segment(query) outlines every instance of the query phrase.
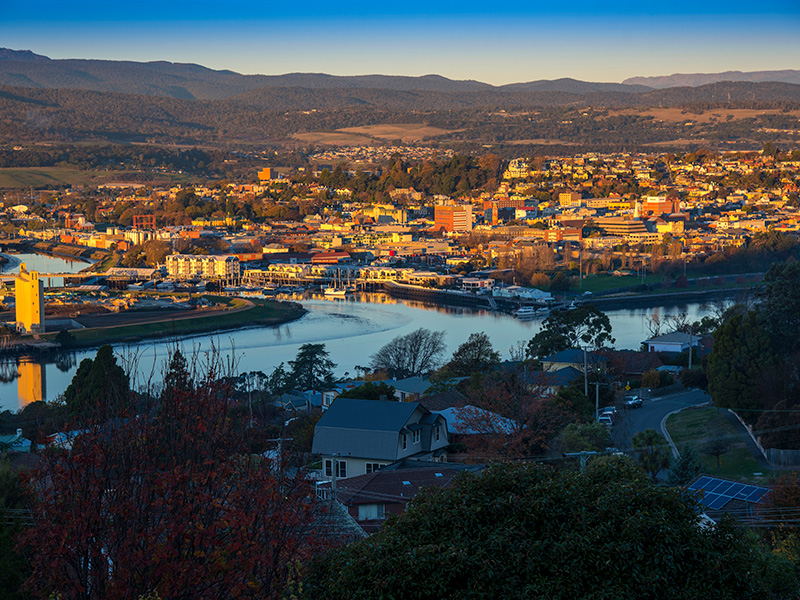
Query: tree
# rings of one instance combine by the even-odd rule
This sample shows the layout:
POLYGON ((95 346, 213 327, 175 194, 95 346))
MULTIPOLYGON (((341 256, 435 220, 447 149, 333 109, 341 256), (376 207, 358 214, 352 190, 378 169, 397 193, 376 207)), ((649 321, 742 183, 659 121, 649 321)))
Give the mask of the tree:
POLYGON ((669 466, 670 458, 670 447, 665 437, 654 429, 646 429, 635 434, 631 441, 633 449, 638 455, 638 460, 647 473, 652 477, 654 482, 657 478, 658 474, 665 468, 669 466))
POLYGON ((698 460, 698 456, 693 447, 687 445, 681 449, 680 455, 674 462, 671 467, 667 480, 670 485, 677 486, 685 486, 701 472, 701 467, 698 460))
POLYGON ((730 440, 723 438, 717 438, 706 441, 702 448, 702 452, 716 458, 717 466, 717 472, 719 472, 721 465, 721 456, 725 454, 729 451, 731 444, 730 440))
POLYGON ((554 311, 543 323, 541 331, 532 338, 528 345, 529 356, 541 358, 565 349, 588 345, 595 349, 614 344, 615 340, 611 335, 612 328, 607 315, 591 305, 585 305, 574 309, 554 311))
POLYGON ((64 393, 64 399, 70 415, 79 420, 101 418, 106 418, 127 401, 130 394, 128 377, 123 368, 118 365, 111 346, 103 345, 98 350, 94 359, 84 359, 80 364, 72 381, 64 393))
POLYGON ((26 506, 24 492, 18 475, 12 470, 8 456, 3 456, 0 460, 0 587, 3 591, 3 598, 10 600, 21 600, 27 597, 22 590, 22 584, 30 574, 30 569, 27 563, 26 557, 15 549, 14 539, 22 530, 25 525, 24 510, 26 506))
POLYGON ((708 360, 706 371, 709 392, 717 407, 749 411, 763 409, 765 400, 758 392, 758 383, 762 373, 770 368, 774 363, 771 339, 754 312, 743 315, 737 315, 730 319, 714 333, 714 345, 708 360))
POLYGON ((604 425, 594 422, 588 423, 569 423, 564 429, 561 435, 560 444, 561 452, 601 451, 609 446, 609 431, 604 425))
POLYGON ((300 348, 294 361, 289 361, 290 371, 288 379, 292 386, 303 390, 313 390, 323 388, 333 384, 333 369, 337 366, 328 358, 329 354, 325 349, 325 344, 304 344, 300 348))
POLYGON ((34 524, 22 538, 34 571, 27 584, 34 596, 79 599, 132 599, 153 592, 170 600, 226 598, 275 599, 281 596, 291 562, 306 559, 329 543, 311 531, 322 514, 302 470, 290 475, 282 458, 270 459, 248 453, 248 431, 231 417, 230 392, 217 363, 187 365, 177 353, 172 358, 165 394, 141 394, 136 412, 125 406, 110 420, 86 421, 70 451, 55 449, 44 454, 26 489, 34 499, 34 524))
POLYGON ((375 370, 384 370, 392 376, 400 378, 424 375, 438 367, 445 349, 444 339, 445 331, 432 331, 424 328, 420 328, 404 336, 398 336, 378 350, 371 358, 371 367, 375 370))
POLYGON ((385 382, 367 382, 359 386, 343 392, 336 397, 376 400, 384 399, 391 401, 395 401, 398 399, 395 393, 395 388, 385 382))
POLYGON ((772 338, 776 350, 788 352, 800 348, 800 339, 797 334, 800 329, 800 262, 794 261, 772 265, 764 277, 764 289, 759 293, 760 303, 757 308, 766 329, 772 338))
POLYGON ((458 347, 450 361, 444 368, 454 376, 468 376, 475 371, 484 371, 500 363, 500 355, 494 349, 488 337, 484 332, 470 334, 469 339, 458 347))
POLYGON ((479 474, 463 473, 449 488, 422 490, 399 516, 391 518, 375 535, 313 561, 303 585, 303 598, 336 600, 394 598, 403 599, 436 597, 445 600, 474 600, 486 598, 546 598, 555 600, 653 597, 655 588, 664 600, 695 598, 767 597, 788 599, 795 595, 798 583, 795 569, 785 558, 773 556, 754 535, 726 521, 714 527, 700 527, 696 500, 680 490, 655 486, 626 458, 613 457, 604 461, 592 461, 583 473, 553 469, 530 463, 492 465, 479 474))

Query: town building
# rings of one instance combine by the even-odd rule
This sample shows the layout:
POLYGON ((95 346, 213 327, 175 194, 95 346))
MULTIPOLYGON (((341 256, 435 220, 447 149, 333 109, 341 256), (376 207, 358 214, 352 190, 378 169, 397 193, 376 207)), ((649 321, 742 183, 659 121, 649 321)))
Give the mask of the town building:
POLYGON ((241 270, 240 260, 235 256, 213 256, 172 254, 166 257, 167 275, 174 280, 205 279, 217 279, 228 280, 240 278, 241 270))
POLYGON ((16 315, 16 328, 23 333, 40 333, 45 331, 43 302, 44 294, 43 283, 39 277, 39 273, 35 271, 28 271, 25 263, 21 263, 19 274, 15 276, 16 315))

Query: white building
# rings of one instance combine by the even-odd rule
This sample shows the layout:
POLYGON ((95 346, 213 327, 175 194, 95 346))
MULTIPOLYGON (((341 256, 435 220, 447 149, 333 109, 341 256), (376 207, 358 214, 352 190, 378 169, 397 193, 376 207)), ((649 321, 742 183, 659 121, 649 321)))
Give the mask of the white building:
POLYGON ((232 279, 239 278, 241 273, 241 266, 239 260, 236 256, 215 256, 174 254, 166 257, 167 272, 169 277, 176 280, 201 279, 232 279))

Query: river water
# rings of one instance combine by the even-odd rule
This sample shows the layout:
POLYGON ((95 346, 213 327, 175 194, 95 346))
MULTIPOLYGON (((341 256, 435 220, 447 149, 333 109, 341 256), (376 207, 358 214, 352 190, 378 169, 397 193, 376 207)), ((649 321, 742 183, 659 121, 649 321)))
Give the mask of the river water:
MULTIPOLYGON (((447 308, 425 305, 418 302, 393 299, 383 294, 359 294, 351 298, 341 299, 310 298, 297 299, 309 312, 299 320, 278 326, 242 330, 194 337, 180 341, 160 341, 117 347, 117 353, 133 372, 137 382, 159 381, 164 359, 177 344, 187 354, 209 352, 214 346, 224 360, 234 362, 238 371, 262 371, 268 374, 281 362, 286 363, 295 357, 300 346, 307 343, 324 343, 332 361, 337 364, 335 371, 338 376, 355 375, 355 365, 369 365, 370 356, 391 339, 419 328, 444 331, 448 356, 473 333, 485 332, 503 358, 509 358, 509 349, 520 341, 526 343, 540 329, 541 319, 521 321, 509 315, 468 308, 447 308)), ((0 410, 16 410, 35 400, 53 400, 67 388, 81 359, 94 356, 95 350, 76 353, 58 363, 41 364, 34 361, 18 361, 0 370, 0 410)), ((647 320, 655 311, 664 316, 686 311, 690 319, 696 320, 709 311, 705 305, 696 304, 607 311, 616 340, 615 347, 635 349, 647 338, 647 320)))

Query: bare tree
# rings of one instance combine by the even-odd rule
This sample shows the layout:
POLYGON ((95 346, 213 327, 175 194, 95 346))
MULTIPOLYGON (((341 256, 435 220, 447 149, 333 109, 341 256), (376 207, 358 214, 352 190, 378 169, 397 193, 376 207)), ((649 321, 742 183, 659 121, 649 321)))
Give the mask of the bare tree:
POLYGON ((404 336, 400 336, 395 338, 380 349, 371 358, 371 367, 376 370, 384 370, 397 377, 420 376, 436 368, 440 365, 445 349, 444 339, 445 331, 432 331, 424 328, 420 328, 404 336))

